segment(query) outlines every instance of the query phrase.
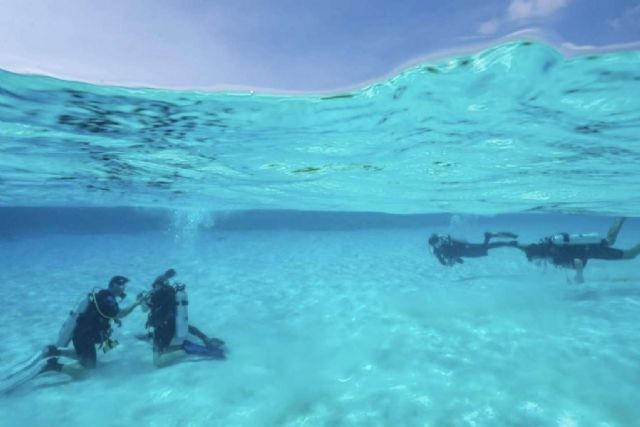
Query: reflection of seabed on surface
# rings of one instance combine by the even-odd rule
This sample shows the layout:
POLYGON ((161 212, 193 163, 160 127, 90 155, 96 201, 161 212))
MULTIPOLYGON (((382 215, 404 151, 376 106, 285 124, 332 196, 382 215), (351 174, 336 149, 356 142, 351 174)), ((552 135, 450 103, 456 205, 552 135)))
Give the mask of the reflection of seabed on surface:
POLYGON ((175 91, 105 87, 0 71, 0 120, 3 142, 0 146, 1 205, 150 206, 225 209, 296 209, 402 213, 447 212, 482 214, 506 212, 578 212, 610 214, 613 206, 620 213, 637 214, 640 199, 637 195, 638 121, 637 71, 640 58, 637 51, 621 51, 571 58, 542 43, 514 40, 470 55, 456 56, 413 66, 388 79, 337 96, 175 91))

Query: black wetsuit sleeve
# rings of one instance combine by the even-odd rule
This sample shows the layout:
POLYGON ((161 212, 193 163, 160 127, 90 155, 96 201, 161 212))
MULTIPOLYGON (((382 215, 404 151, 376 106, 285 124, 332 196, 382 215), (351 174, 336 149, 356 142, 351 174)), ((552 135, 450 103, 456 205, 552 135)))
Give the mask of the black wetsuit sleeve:
POLYGON ((442 254, 441 251, 435 251, 435 254, 439 262, 443 265, 448 265, 445 261, 445 259, 442 254))

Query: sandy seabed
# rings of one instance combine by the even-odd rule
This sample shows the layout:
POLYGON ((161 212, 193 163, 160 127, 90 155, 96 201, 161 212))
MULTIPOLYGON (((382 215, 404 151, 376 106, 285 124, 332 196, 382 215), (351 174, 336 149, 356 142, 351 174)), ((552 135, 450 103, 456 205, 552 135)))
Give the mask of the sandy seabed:
POLYGON ((523 255, 512 249, 498 249, 487 258, 471 260, 454 268, 444 268, 427 252, 425 241, 429 229, 392 229, 330 232, 282 231, 209 232, 178 238, 168 233, 58 235, 0 240, 1 294, 0 366, 4 377, 14 365, 54 340, 67 313, 91 287, 105 287, 111 275, 122 274, 131 279, 126 305, 168 267, 174 267, 189 291, 191 322, 209 334, 226 340, 231 351, 227 361, 188 360, 160 370, 152 366, 150 345, 133 337, 144 330, 145 314, 136 310, 115 333, 121 344, 115 351, 99 356, 99 367, 89 378, 74 383, 55 373, 35 380, 8 396, 0 397, 0 424, 6 426, 379 426, 636 426, 640 415, 637 397, 640 391, 640 260, 614 262, 590 261, 586 285, 570 284, 568 272, 529 264, 523 255))

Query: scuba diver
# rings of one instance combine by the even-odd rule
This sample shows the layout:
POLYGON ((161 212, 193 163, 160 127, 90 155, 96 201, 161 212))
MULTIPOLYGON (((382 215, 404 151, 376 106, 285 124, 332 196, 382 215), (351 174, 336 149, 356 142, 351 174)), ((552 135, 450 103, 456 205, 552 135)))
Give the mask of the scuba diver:
POLYGON ((97 356, 96 346, 106 352, 116 347, 118 342, 111 338, 112 329, 111 322, 121 326, 121 319, 130 314, 141 302, 136 302, 126 309, 120 309, 117 299, 124 299, 126 295, 125 290, 126 284, 129 280, 123 276, 115 276, 110 279, 107 289, 94 290, 82 299, 75 310, 71 311, 60 331, 56 343, 49 345, 3 380, 11 383, 3 391, 9 392, 29 380, 43 373, 50 372, 60 372, 77 379, 85 376, 89 370, 96 368, 97 356), (63 358, 75 359, 76 363, 68 364, 61 364, 58 359, 63 358), (40 366, 42 360, 46 360, 44 365, 40 366), (71 342, 74 347, 68 347, 71 342))
POLYGON ((168 281, 176 275, 175 270, 170 269, 153 281, 151 292, 138 294, 138 299, 141 303, 143 311, 149 311, 146 328, 151 328, 153 332, 137 337, 143 339, 153 339, 153 360, 155 365, 159 367, 165 366, 186 355, 196 355, 206 358, 222 360, 226 358, 226 351, 225 342, 216 338, 210 338, 194 326, 188 324, 188 299, 184 284, 177 283, 173 285, 168 281), (187 339, 189 334, 199 338, 203 345, 198 344, 187 339))
POLYGON ((487 256, 490 249, 510 246, 512 247, 518 245, 516 240, 493 242, 489 242, 493 238, 504 238, 517 239, 518 235, 508 232, 484 232, 484 243, 471 243, 453 238, 447 234, 432 234, 428 240, 431 251, 442 265, 451 266, 464 263, 463 257, 467 257, 471 258, 487 256))
POLYGON ((529 261, 543 260, 551 262, 554 266, 567 268, 576 270, 576 283, 584 283, 583 271, 589 259, 618 260, 626 260, 636 258, 640 252, 640 244, 626 250, 613 248, 619 232, 626 218, 618 218, 609 229, 605 239, 596 233, 582 234, 575 234, 561 233, 541 239, 538 243, 528 244, 517 244, 516 247, 524 252, 529 261))

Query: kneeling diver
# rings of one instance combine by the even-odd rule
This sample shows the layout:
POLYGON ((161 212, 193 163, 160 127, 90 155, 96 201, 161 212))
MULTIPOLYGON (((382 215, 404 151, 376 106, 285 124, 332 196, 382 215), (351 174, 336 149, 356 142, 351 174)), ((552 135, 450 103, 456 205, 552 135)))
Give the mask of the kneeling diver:
POLYGON ((143 337, 153 339, 153 359, 156 366, 166 366, 185 354, 220 360, 226 358, 226 350, 224 341, 216 338, 210 338, 194 326, 188 323, 188 300, 185 285, 177 283, 173 285, 168 281, 176 275, 175 270, 169 269, 152 283, 152 290, 148 293, 139 294, 138 299, 142 305, 143 311, 149 311, 146 327, 153 330, 143 337), (193 342, 188 339, 189 333, 202 341, 202 345, 193 342))
POLYGON ((132 312, 141 302, 136 302, 126 309, 120 309, 117 299, 123 300, 126 296, 125 289, 128 279, 123 276, 114 276, 109 283, 107 289, 94 290, 81 300, 76 309, 71 312, 59 333, 58 339, 55 344, 48 345, 38 354, 3 380, 10 383, 4 391, 9 392, 34 377, 47 372, 60 372, 75 378, 85 377, 89 370, 94 369, 97 363, 97 354, 96 347, 102 348, 105 353, 117 345, 117 341, 111 339, 112 327, 112 322, 120 326, 120 320, 132 312), (72 359, 77 362, 70 364, 61 364, 58 359, 63 357, 72 359), (36 370, 43 360, 47 360, 45 364, 36 370), (71 342, 73 347, 68 347, 71 342))

